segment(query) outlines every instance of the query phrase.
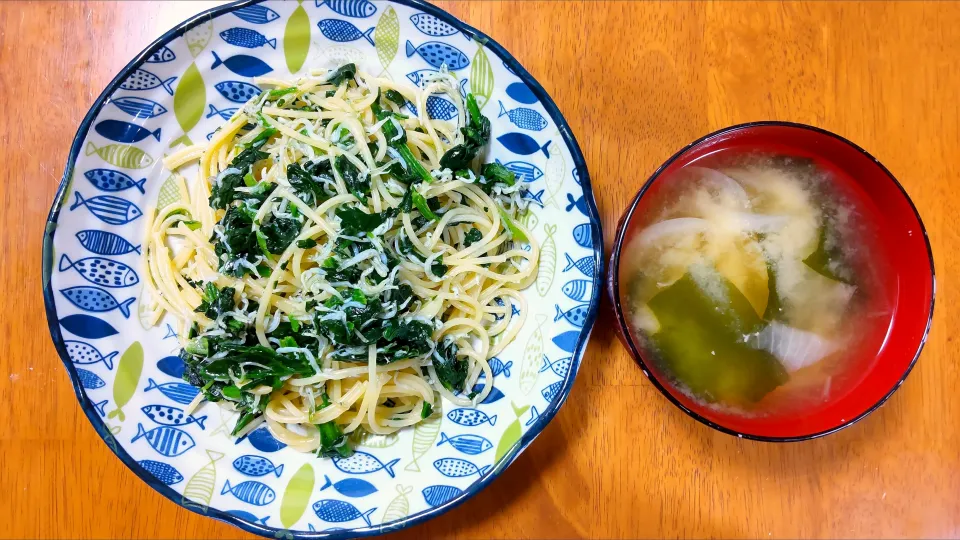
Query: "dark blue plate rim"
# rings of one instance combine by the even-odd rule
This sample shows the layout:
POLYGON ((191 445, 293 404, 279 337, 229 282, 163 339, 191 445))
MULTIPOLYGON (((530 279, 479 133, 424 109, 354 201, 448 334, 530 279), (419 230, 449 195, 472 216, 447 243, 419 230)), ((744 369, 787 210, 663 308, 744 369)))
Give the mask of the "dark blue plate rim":
POLYGON ((726 127, 703 136, 680 149, 657 169, 639 190, 624 213, 615 234, 610 264, 609 291, 620 331, 629 352, 649 380, 670 402, 695 420, 718 431, 745 439, 774 443, 798 442, 820 438, 837 432, 862 420, 882 406, 903 384, 915 366, 926 343, 932 326, 936 292, 936 279, 933 255, 928 235, 918 210, 898 179, 876 158, 864 149, 846 138, 825 129, 801 123, 781 121, 755 121, 726 127), (619 266, 626 230, 641 199, 648 189, 671 164, 691 150, 711 140, 721 138, 729 133, 750 128, 772 126, 807 130, 836 139, 857 151, 880 168, 899 190, 915 215, 925 242, 931 277, 931 296, 926 324, 913 357, 901 376, 887 393, 874 404, 853 418, 826 430, 796 436, 782 437, 763 436, 734 430, 714 422, 687 407, 672 395, 651 371, 639 350, 628 336, 630 331, 620 300, 619 266))
POLYGON ((72 180, 75 163, 91 124, 107 101, 125 79, 147 58, 168 43, 204 21, 232 12, 239 8, 260 3, 265 0, 241 0, 205 11, 175 26, 147 47, 125 66, 98 97, 82 121, 70 149, 64 173, 50 210, 44 231, 42 258, 43 294, 48 327, 56 349, 73 383, 74 389, 82 409, 98 434, 123 463, 152 488, 171 501, 193 512, 211 517, 264 537, 296 539, 342 539, 373 536, 410 527, 447 512, 471 498, 497 478, 540 433, 561 408, 573 386, 593 326, 597 317, 603 288, 604 250, 600 217, 595 201, 584 156, 566 120, 541 84, 505 49, 493 39, 441 9, 421 0, 389 0, 394 3, 414 8, 437 17, 457 28, 469 37, 482 43, 504 61, 506 67, 530 88, 558 127, 563 141, 569 149, 578 172, 594 241, 594 261, 593 292, 587 316, 572 356, 571 368, 556 398, 540 415, 511 450, 489 473, 453 499, 441 505, 387 524, 333 532, 292 531, 248 522, 221 510, 192 502, 158 480, 143 468, 120 446, 101 420, 83 388, 67 352, 61 332, 50 278, 53 266, 53 238, 63 199, 72 180))

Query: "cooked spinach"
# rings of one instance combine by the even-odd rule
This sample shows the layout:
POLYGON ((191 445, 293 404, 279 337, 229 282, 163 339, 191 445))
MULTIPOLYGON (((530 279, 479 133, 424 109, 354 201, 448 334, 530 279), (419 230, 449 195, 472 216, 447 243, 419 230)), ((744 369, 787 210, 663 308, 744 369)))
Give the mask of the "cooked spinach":
POLYGON ((362 177, 359 170, 346 156, 341 154, 335 159, 334 166, 342 178, 347 189, 362 202, 366 203, 366 197, 370 195, 370 182, 369 177, 362 177))

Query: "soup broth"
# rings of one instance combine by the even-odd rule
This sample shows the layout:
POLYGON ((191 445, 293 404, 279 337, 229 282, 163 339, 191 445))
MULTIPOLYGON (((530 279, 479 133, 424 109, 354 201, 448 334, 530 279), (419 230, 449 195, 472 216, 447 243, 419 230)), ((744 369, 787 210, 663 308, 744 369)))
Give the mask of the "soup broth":
POLYGON ((874 264, 879 247, 877 232, 869 227, 868 208, 834 176, 807 159, 771 155, 718 153, 699 160, 658 181, 656 189, 648 193, 639 222, 623 251, 621 269, 625 310, 636 339, 663 377, 689 397, 733 413, 752 416, 815 407, 855 386, 882 345, 892 314, 883 265, 874 264))

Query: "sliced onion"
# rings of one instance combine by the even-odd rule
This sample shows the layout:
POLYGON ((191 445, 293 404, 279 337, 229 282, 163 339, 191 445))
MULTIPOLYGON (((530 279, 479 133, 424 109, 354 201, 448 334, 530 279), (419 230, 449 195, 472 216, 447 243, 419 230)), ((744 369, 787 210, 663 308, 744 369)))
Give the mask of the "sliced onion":
POLYGON ((722 192, 727 193, 735 197, 743 208, 750 208, 750 203, 748 195, 740 183, 734 179, 719 171, 703 167, 696 166, 686 167, 685 170, 697 175, 702 179, 714 185, 719 187, 722 192))
POLYGON ((665 220, 654 224, 641 231, 636 240, 638 246, 645 247, 660 241, 666 237, 678 235, 694 235, 704 233, 709 229, 710 225, 709 221, 701 218, 677 218, 665 220))
POLYGON ((791 327, 775 321, 759 332, 745 337, 745 342, 755 348, 768 351, 776 357, 788 372, 792 373, 817 362, 837 350, 838 344, 834 341, 826 339, 814 333, 791 327))

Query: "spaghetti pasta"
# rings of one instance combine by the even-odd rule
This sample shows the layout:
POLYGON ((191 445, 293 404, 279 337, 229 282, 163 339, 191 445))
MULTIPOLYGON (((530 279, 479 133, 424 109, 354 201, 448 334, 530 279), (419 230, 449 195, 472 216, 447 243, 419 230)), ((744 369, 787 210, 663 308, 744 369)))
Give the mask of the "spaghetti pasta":
POLYGON ((360 428, 374 434, 388 434, 423 420, 438 403, 438 396, 462 406, 484 400, 492 385, 472 393, 478 379, 494 380, 488 361, 517 335, 527 311, 520 291, 536 280, 539 246, 517 218, 527 210, 515 175, 499 164, 478 165, 491 128, 470 94, 462 100, 455 79, 443 69, 421 89, 364 74, 349 64, 292 82, 263 78, 257 83, 274 87, 241 107, 205 145, 190 146, 169 156, 164 163, 170 170, 199 161, 197 179, 188 187, 178 174, 181 200, 154 213, 145 243, 146 311, 155 324, 165 312, 179 320, 186 380, 202 389, 202 399, 218 402, 241 412, 233 434, 241 435, 264 423, 278 440, 297 449, 326 455, 349 454, 346 435, 360 428), (425 112, 428 94, 445 94, 459 110, 454 122, 401 114, 401 107, 409 101, 425 112))

